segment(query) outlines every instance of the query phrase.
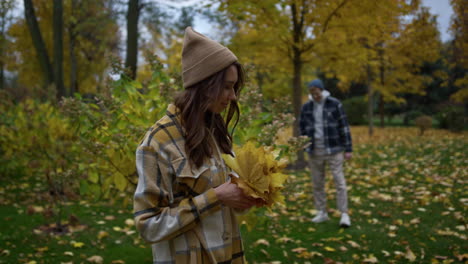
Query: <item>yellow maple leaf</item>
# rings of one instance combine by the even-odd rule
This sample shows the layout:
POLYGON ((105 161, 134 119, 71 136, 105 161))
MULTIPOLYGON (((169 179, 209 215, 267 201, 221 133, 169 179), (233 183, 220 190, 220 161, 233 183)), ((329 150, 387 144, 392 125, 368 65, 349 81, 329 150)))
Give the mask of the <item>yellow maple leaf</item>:
POLYGON ((85 244, 83 242, 79 242, 71 241, 71 245, 75 248, 80 248, 84 246, 85 244))
POLYGON ((335 249, 327 246, 323 248, 327 251, 333 252, 336 251, 335 249))

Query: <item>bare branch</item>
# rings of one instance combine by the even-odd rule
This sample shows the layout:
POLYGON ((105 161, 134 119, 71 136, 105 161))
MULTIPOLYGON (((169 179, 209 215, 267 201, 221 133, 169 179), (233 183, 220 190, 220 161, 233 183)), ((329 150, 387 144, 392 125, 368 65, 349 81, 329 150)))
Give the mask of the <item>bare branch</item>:
POLYGON ((325 33, 328 28, 328 25, 330 21, 333 16, 337 15, 338 11, 345 5, 348 0, 342 0, 344 1, 340 4, 339 4, 337 8, 332 11, 325 21, 322 31, 322 33, 325 33))

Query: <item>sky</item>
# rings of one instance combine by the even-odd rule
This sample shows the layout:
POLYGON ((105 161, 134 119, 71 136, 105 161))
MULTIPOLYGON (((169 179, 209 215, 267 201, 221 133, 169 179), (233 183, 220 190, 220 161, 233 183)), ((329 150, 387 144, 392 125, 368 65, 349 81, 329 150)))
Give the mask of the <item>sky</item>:
POLYGON ((438 16, 437 17, 438 27, 441 34, 441 38, 444 42, 450 39, 450 34, 448 31, 448 29, 450 25, 450 20, 452 13, 453 15, 453 10, 449 2, 449 0, 423 0, 422 3, 424 6, 429 7, 431 13, 438 16))

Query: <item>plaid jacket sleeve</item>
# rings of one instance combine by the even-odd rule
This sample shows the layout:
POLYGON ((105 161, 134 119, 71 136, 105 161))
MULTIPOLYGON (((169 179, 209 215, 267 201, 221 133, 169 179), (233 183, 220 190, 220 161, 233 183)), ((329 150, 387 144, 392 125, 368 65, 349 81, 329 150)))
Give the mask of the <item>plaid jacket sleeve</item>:
POLYGON ((337 108, 339 115, 338 123, 339 129, 339 135, 344 146, 345 152, 352 152, 352 141, 350 129, 347 120, 346 115, 343 108, 341 101, 337 106, 337 108))
POLYGON ((196 196, 187 196, 179 197, 172 186, 171 167, 169 163, 164 157, 164 152, 160 150, 158 144, 153 141, 148 145, 141 144, 136 151, 136 165, 139 178, 137 187, 134 196, 134 214, 138 231, 145 240, 152 243, 171 239, 195 227, 199 221, 207 215, 220 208, 220 203, 215 193, 213 187, 196 196))

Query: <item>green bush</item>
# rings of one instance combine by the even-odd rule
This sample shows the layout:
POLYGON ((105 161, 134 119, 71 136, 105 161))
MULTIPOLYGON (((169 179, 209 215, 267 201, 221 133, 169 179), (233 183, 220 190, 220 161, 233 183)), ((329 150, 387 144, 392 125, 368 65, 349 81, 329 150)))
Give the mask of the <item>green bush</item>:
POLYGON ((420 116, 424 115, 425 114, 421 111, 417 109, 414 109, 409 111, 404 114, 403 124, 406 126, 408 126, 410 125, 410 121, 413 121, 420 116))
POLYGON ((415 119, 415 125, 419 128, 420 132, 420 135, 423 135, 426 130, 432 127, 432 119, 431 117, 426 115, 422 115, 415 119))
POLYGON ((366 124, 366 117, 368 105, 366 101, 365 102, 364 97, 358 96, 360 97, 354 97, 347 99, 343 101, 343 106, 347 116, 348 121, 350 125, 362 125, 366 124))
POLYGON ((456 105, 446 105, 441 108, 437 116, 439 123, 440 128, 448 129, 455 132, 464 130, 467 126, 467 115, 464 107, 456 105))

